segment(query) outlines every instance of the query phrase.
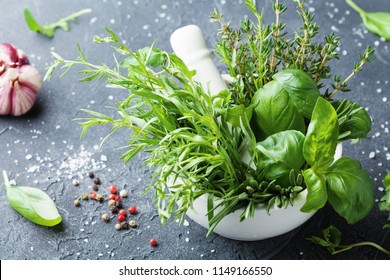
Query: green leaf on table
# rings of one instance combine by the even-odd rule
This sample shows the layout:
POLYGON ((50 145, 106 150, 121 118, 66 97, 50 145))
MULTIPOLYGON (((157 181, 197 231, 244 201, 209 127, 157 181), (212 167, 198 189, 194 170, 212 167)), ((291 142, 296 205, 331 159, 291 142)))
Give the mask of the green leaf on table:
POLYGON ((339 126, 339 140, 354 139, 361 139, 366 138, 371 129, 371 119, 369 115, 365 109, 361 106, 348 100, 344 99, 345 100, 339 100, 332 102, 338 116, 339 126))
POLYGON ((321 174, 317 174, 316 171, 311 168, 305 170, 302 172, 305 182, 308 191, 305 204, 299 209, 303 212, 311 212, 316 211, 322 208, 326 203, 328 198, 326 186, 326 182, 324 178, 321 174))
POLYGON ((299 131, 290 130, 277 133, 270 136, 263 141, 257 143, 257 147, 260 160, 257 167, 261 170, 267 167, 267 171, 265 175, 265 179, 271 181, 275 179, 278 184, 287 186, 290 184, 289 175, 292 169, 298 173, 299 173, 302 166, 305 162, 305 160, 302 153, 305 136, 299 131))
POLYGON ((30 10, 26 7, 24 10, 24 18, 26 23, 31 31, 38 32, 50 38, 53 37, 56 29, 59 28, 64 29, 62 30, 66 31, 70 30, 69 21, 74 21, 80 16, 87 13, 91 13, 93 11, 90 9, 84 9, 78 12, 72 14, 66 17, 59 19, 57 22, 53 23, 47 23, 43 25, 40 25, 32 14, 30 10))
POLYGON ((386 39, 386 40, 390 40, 390 13, 384 12, 368 12, 364 10, 357 5, 351 0, 346 0, 346 1, 355 11, 359 13, 364 25, 369 31, 378 35, 386 39))
POLYGON ((344 157, 339 159, 331 165, 326 175, 326 181, 328 197, 329 202, 339 215, 343 217, 351 224, 353 224, 364 218, 372 209, 374 202, 373 183, 367 171, 363 169, 358 161, 344 157))
POLYGON ((335 110, 331 104, 325 99, 320 97, 317 101, 314 109, 308 129, 303 147, 303 154, 308 164, 312 166, 314 169, 322 172, 328 168, 333 163, 336 147, 338 143, 338 118, 335 110))
MULTIPOLYGON (((385 193, 381 198, 379 202, 379 209, 388 213, 388 219, 386 220, 390 221, 390 172, 388 172, 383 181, 383 184, 385 188, 385 193)), ((386 228, 390 228, 390 223, 389 223, 384 226, 386 228)))
POLYGON ((37 224, 45 226, 54 226, 58 224, 63 220, 59 213, 54 202, 46 193, 39 189, 30 187, 18 187, 10 185, 7 173, 3 170, 3 175, 6 188, 7 192, 7 198, 12 208, 18 212, 23 216, 29 220, 37 224))
POLYGON ((288 92, 276 81, 271 81, 257 91, 252 100, 251 107, 254 106, 252 121, 255 128, 254 131, 258 139, 264 139, 273 134, 281 131, 290 130, 295 130, 303 132, 305 131, 305 125, 303 116, 300 114, 288 92))
POLYGON ((277 81, 289 94, 291 99, 295 105, 300 114, 307 118, 310 118, 318 97, 320 97, 320 92, 315 82, 308 74, 301 70, 297 69, 285 69, 273 75, 273 79, 277 81))

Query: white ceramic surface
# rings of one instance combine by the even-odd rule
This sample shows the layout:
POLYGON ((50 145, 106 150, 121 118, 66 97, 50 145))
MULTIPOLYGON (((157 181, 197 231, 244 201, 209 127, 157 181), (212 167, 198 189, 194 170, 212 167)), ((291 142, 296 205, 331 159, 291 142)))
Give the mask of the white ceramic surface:
MULTIPOLYGON (((244 209, 239 209, 232 213, 224 217, 214 230, 214 232, 220 235, 231 239, 247 241, 263 240, 264 239, 277 236, 288 232, 300 226, 315 214, 315 212, 309 213, 304 213, 300 211, 300 209, 304 203, 307 194, 306 190, 299 194, 295 201, 294 205, 286 208, 277 208, 276 206, 270 209, 270 215, 267 214, 264 206, 258 206, 253 217, 240 222, 240 216, 244 209)), ((193 207, 195 210, 189 209, 187 212, 187 216, 197 223, 206 228, 208 228, 207 210, 207 195, 203 195, 193 202, 193 207)), ((338 144, 336 152, 335 159, 341 158, 342 153, 342 145, 338 144)), ((176 180, 177 184, 179 179, 176 180)))

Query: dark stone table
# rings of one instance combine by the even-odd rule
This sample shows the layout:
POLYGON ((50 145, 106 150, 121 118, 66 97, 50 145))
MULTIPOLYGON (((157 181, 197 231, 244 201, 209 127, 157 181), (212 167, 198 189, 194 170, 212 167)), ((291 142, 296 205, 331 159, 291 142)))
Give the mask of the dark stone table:
MULTIPOLYGON (((19 184, 42 188, 54 199, 63 218, 63 223, 53 228, 38 226, 23 218, 8 205, 4 185, 0 190, 0 259, 389 259, 389 257, 369 247, 357 248, 345 253, 332 256, 325 250, 306 240, 309 236, 321 234, 321 230, 333 224, 342 230, 344 243, 370 240, 390 249, 389 229, 383 229, 387 216, 379 211, 377 203, 368 217, 351 227, 329 207, 325 207, 301 227, 282 236, 256 242, 243 242, 231 240, 215 235, 205 238, 206 230, 188 219, 180 226, 174 221, 162 226, 153 203, 152 193, 143 194, 153 172, 141 164, 146 155, 142 153, 126 165, 118 159, 122 151, 115 148, 125 146, 129 131, 122 131, 110 139, 99 150, 99 143, 109 130, 104 128, 92 129, 86 137, 80 139, 80 126, 73 120, 84 115, 79 109, 91 109, 103 111, 124 95, 124 91, 106 89, 103 82, 79 84, 77 71, 73 70, 61 79, 57 71, 51 81, 45 82, 33 110, 21 117, 0 117, 0 167, 8 172, 19 184), (116 232, 113 221, 107 224, 101 221, 101 214, 107 211, 107 205, 91 201, 83 202, 80 208, 73 207, 73 200, 84 192, 89 193, 92 180, 86 175, 90 170, 102 179, 101 193, 107 192, 108 185, 113 183, 130 193, 124 205, 138 205, 139 212, 136 218, 139 224, 137 229, 116 232), (160 245, 152 248, 148 241, 155 237, 160 245), (71 184, 74 177, 81 182, 77 188, 71 184)), ((235 25, 247 12, 242 0, 128 0, 98 0, 68 1, 52 0, 20 1, 2 0, 0 4, 0 37, 2 42, 9 42, 24 50, 43 76, 53 59, 50 52, 54 51, 69 59, 77 58, 76 42, 80 45, 88 58, 113 63, 112 50, 108 47, 91 43, 94 35, 104 36, 106 26, 116 32, 133 51, 156 42, 160 48, 170 51, 169 36, 176 28, 192 23, 199 25, 204 32, 210 47, 214 44, 218 25, 210 22, 209 14, 215 6, 235 25), (92 8, 93 12, 72 23, 70 32, 58 30, 52 40, 29 31, 23 19, 23 8, 28 6, 39 22, 52 21, 84 8, 92 8)), ((344 154, 360 160, 375 181, 375 198, 383 196, 382 181, 390 164, 390 140, 389 127, 390 113, 389 82, 390 44, 365 30, 358 15, 343 1, 310 1, 306 3, 316 14, 316 22, 321 26, 320 35, 326 35, 332 32, 341 37, 340 58, 334 65, 336 72, 345 75, 349 73, 357 56, 369 44, 376 48, 376 59, 351 81, 352 93, 343 93, 368 108, 373 120, 373 127, 368 139, 353 145, 344 145, 344 154)), ((390 2, 385 0, 355 1, 370 11, 390 11, 390 2)), ((298 26, 300 22, 292 1, 286 1, 290 10, 283 17, 290 29, 298 26)), ((257 8, 266 8, 265 20, 269 22, 274 19, 270 9, 272 1, 267 0, 257 8)))

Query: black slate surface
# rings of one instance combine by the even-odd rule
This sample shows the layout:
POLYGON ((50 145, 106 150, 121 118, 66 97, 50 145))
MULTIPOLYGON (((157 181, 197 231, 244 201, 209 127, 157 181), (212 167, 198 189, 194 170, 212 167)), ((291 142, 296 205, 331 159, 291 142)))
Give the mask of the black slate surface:
MULTIPOLYGON (((339 255, 332 256, 324 249, 310 243, 304 238, 320 234, 322 229, 334 224, 341 229, 345 243, 369 240, 390 248, 389 230, 382 229, 387 216, 378 210, 377 203, 368 217, 355 225, 348 225, 328 207, 320 211, 303 226, 285 235, 258 242, 243 242, 231 240, 215 235, 205 238, 206 230, 188 219, 180 227, 174 220, 165 226, 161 225, 152 201, 152 193, 142 194, 151 179, 152 171, 142 165, 145 153, 125 165, 118 159, 122 151, 115 149, 126 144, 128 131, 123 131, 106 142, 101 151, 98 146, 108 129, 94 129, 84 138, 80 140, 80 128, 73 120, 84 115, 79 110, 85 108, 103 111, 117 99, 124 96, 124 92, 105 88, 103 82, 83 84, 76 81, 80 78, 74 70, 61 79, 58 71, 50 82, 45 82, 33 110, 21 117, 0 117, 0 168, 8 171, 11 177, 21 185, 29 185, 43 189, 55 200, 63 219, 62 224, 54 228, 41 227, 29 222, 11 209, 6 199, 4 185, 0 189, 0 259, 389 259, 389 257, 369 247, 361 247, 339 255), (115 183, 119 188, 128 190, 130 196, 125 201, 125 205, 138 205, 138 229, 118 232, 113 228, 115 221, 106 224, 100 220, 100 215, 107 211, 107 205, 91 202, 83 202, 80 208, 73 207, 73 199, 90 190, 91 180, 85 174, 92 170, 102 179, 104 193, 110 183, 115 183), (159 240, 159 246, 154 248, 147 243, 151 237, 159 240), (79 187, 72 186, 72 178, 76 178, 81 182, 79 187)), ((73 59, 77 56, 76 42, 80 45, 87 57, 113 64, 112 51, 109 47, 92 44, 93 35, 105 35, 105 27, 112 29, 134 50, 152 44, 156 39, 158 47, 170 51, 169 36, 175 29, 190 23, 198 24, 204 32, 210 47, 213 43, 218 26, 209 22, 209 14, 215 6, 235 25, 247 12, 242 1, 220 0, 209 1, 203 0, 170 1, 166 0, 123 0, 119 1, 103 0, 68 1, 50 0, 22 1, 0 0, 0 41, 12 43, 27 53, 31 61, 43 75, 46 67, 54 60, 49 52, 54 51, 66 58, 73 59), (80 17, 77 23, 72 23, 70 32, 58 31, 52 40, 28 31, 22 16, 24 7, 28 7, 40 22, 51 21, 84 8, 93 8, 93 13, 80 17)), ((350 82, 353 93, 348 93, 349 97, 367 107, 373 119, 373 127, 368 140, 344 147, 344 154, 360 160, 375 181, 375 195, 378 200, 383 194, 382 181, 390 165, 389 104, 390 56, 389 43, 365 30, 358 15, 342 1, 312 1, 307 1, 307 6, 316 13, 316 22, 321 26, 320 35, 326 35, 332 31, 343 39, 340 48, 340 61, 335 63, 335 70, 344 76, 349 73, 358 52, 362 52, 369 43, 376 49, 376 60, 368 66, 350 82)), ((390 11, 390 2, 383 0, 357 1, 358 4, 371 11, 390 11)), ((284 17, 289 29, 296 27, 300 22, 292 1, 286 1, 290 9, 284 17)), ((259 1, 259 8, 265 7, 266 22, 272 20, 271 1, 259 1)))

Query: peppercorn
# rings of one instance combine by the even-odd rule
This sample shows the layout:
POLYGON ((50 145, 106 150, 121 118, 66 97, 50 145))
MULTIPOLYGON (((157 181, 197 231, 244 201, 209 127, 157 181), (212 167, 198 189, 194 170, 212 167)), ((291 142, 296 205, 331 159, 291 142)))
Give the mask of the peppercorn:
POLYGON ((129 213, 133 215, 137 213, 137 207, 135 206, 131 206, 128 210, 129 213))
POLYGON ((94 184, 93 183, 92 188, 94 191, 98 191, 99 189, 98 185, 94 184))
POLYGON ((100 201, 98 202, 103 202, 104 199, 102 194, 97 194, 95 198, 95 200, 100 201))
POLYGON ((106 222, 108 222, 110 220, 110 216, 106 213, 102 215, 102 220, 106 222))
POLYGON ((88 194, 82 194, 81 197, 82 200, 88 200, 89 199, 88 194))
POLYGON ((117 201, 113 200, 115 201, 115 205, 119 208, 122 208, 123 204, 122 205, 122 201, 117 201))
POLYGON ((92 172, 88 172, 88 175, 91 179, 94 178, 94 173, 92 172))
POLYGON ((79 185, 79 181, 77 179, 73 179, 72 182, 73 187, 74 186, 78 186, 79 185))
POLYGON ((116 197, 115 195, 115 201, 117 201, 117 202, 121 200, 121 197, 117 195, 116 197))
POLYGON ((120 226, 121 224, 121 229, 125 229, 125 230, 129 229, 129 225, 125 220, 124 222, 121 222, 120 226))
POLYGON ((115 223, 115 229, 117 230, 121 230, 122 226, 121 228, 121 224, 117 223, 116 225, 115 223))
POLYGON ((111 205, 110 210, 113 214, 117 214, 119 210, 117 206, 112 206, 111 205))
POLYGON ((115 199, 116 195, 114 194, 110 194, 108 198, 108 200, 114 200, 115 202, 115 199))
POLYGON ((120 193, 120 197, 123 197, 121 198, 126 197, 127 197, 127 191, 125 190, 121 190, 120 193))
POLYGON ((159 244, 158 243, 156 239, 151 239, 149 242, 151 246, 155 247, 159 244))
POLYGON ((111 185, 109 188, 109 192, 112 194, 116 194, 117 193, 117 189, 115 185, 111 185))
POLYGON ((81 204, 79 199, 75 199, 74 202, 74 206, 79 207, 81 204))
POLYGON ((96 194, 97 196, 96 192, 90 192, 90 198, 92 199, 96 199, 96 194))
POLYGON ((127 214, 126 210, 122 209, 120 210, 119 210, 118 214, 121 215, 126 216, 127 214))
POLYGON ((117 217, 117 220, 120 222, 122 222, 126 220, 126 217, 124 215, 120 215, 120 213, 117 217))
POLYGON ((100 185, 101 183, 101 182, 100 178, 96 177, 94 180, 94 182, 96 185, 100 185))
POLYGON ((115 200, 109 200, 108 203, 109 207, 114 206, 116 206, 116 204, 115 200))
POLYGON ((129 222, 129 226, 133 228, 136 228, 137 227, 137 223, 136 220, 130 220, 129 222))

